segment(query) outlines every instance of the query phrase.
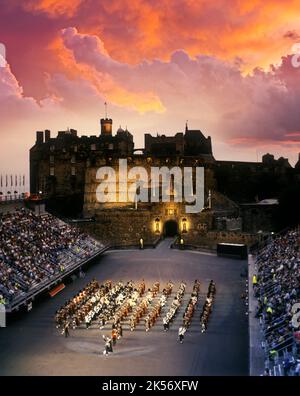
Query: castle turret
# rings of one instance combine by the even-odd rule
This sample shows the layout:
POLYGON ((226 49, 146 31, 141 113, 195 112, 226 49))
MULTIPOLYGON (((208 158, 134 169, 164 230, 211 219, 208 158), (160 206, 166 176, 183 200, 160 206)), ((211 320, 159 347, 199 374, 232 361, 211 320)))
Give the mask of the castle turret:
POLYGON ((101 119, 101 136, 111 136, 112 134, 112 119, 106 118, 105 119, 101 119))

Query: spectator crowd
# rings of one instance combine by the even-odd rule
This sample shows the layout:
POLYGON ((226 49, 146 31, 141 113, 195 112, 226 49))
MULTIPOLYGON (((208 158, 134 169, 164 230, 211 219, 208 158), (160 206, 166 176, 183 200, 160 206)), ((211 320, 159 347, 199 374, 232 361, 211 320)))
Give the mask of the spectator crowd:
POLYGON ((25 296, 28 291, 42 283, 50 280, 57 274, 62 273, 69 267, 93 255, 103 246, 99 243, 77 229, 66 224, 49 214, 37 215, 30 211, 25 209, 20 209, 13 212, 2 214, 0 212, 0 293, 5 302, 9 304, 17 297, 23 294, 25 296))
POLYGON ((299 249, 300 235, 299 229, 289 231, 284 234, 276 236, 261 250, 257 256, 256 263, 256 272, 253 276, 252 281, 255 295, 258 300, 256 315, 261 320, 264 337, 264 345, 267 361, 272 363, 281 361, 284 368, 290 367, 283 372, 290 373, 299 365, 300 352, 299 343, 297 336, 299 330, 293 321, 293 308, 295 304, 300 303, 300 251, 299 249))

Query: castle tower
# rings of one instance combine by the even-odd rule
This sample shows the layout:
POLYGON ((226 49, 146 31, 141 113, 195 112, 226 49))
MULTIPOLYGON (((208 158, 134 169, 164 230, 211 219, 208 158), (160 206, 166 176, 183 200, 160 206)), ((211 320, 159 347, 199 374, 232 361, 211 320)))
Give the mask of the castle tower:
POLYGON ((101 119, 101 136, 111 136, 112 134, 112 119, 108 118, 107 115, 107 103, 105 102, 105 118, 101 119))
POLYGON ((112 119, 106 118, 105 119, 101 119, 101 136, 111 136, 112 134, 112 119))

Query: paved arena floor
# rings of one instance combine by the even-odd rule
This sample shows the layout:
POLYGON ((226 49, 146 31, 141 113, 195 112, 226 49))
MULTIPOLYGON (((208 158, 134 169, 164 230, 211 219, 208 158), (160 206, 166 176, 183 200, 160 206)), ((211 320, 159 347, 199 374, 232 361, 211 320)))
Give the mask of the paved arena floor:
MULTIPOLYGON (((156 249, 116 251, 108 252, 98 259, 98 263, 90 267, 84 279, 77 279, 54 298, 34 305, 31 312, 14 321, 5 329, 0 329, 0 375, 172 375, 176 376, 193 375, 248 375, 248 320, 244 303, 241 296, 245 289, 245 278, 240 275, 247 269, 247 261, 220 258, 213 254, 169 249, 170 240, 166 239, 156 249), (178 315, 167 333, 163 332, 162 323, 162 315, 147 334, 144 329, 144 320, 139 324, 135 331, 131 333, 124 325, 124 336, 114 348, 114 353, 106 357, 102 353, 104 348, 102 337, 111 327, 107 325, 102 331, 96 325, 86 331, 86 328, 71 330, 69 338, 65 339, 54 326, 54 313, 64 302, 75 294, 93 278, 101 282, 107 279, 129 281, 140 281, 143 277, 148 288, 157 280, 161 282, 161 288, 169 279, 175 283, 173 290, 175 292, 183 279, 187 284, 185 298, 178 315), (188 330, 183 344, 178 343, 177 334, 185 307, 196 277, 201 283, 200 297, 191 326, 188 330), (217 290, 214 307, 206 333, 201 334, 199 323, 200 314, 210 278, 215 281, 217 290)), ((168 304, 173 300, 169 297, 168 304)))

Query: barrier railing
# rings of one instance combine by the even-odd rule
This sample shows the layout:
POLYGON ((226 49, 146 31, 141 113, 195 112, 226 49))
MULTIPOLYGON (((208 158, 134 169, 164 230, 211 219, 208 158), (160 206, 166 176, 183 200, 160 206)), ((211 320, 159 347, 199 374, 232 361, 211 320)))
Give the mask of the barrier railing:
POLYGON ((4 195, 0 195, 0 204, 10 203, 23 201, 25 198, 25 193, 20 193, 22 194, 16 194, 4 195))
POLYGON ((22 292, 20 296, 17 297, 10 302, 7 303, 6 308, 6 312, 12 312, 20 308, 20 306, 25 305, 29 302, 35 297, 58 283, 70 275, 74 272, 79 268, 83 266, 97 257, 108 249, 108 246, 104 246, 104 247, 98 250, 93 254, 85 259, 77 262, 73 265, 67 267, 64 271, 59 273, 55 275, 50 279, 48 278, 43 281, 39 282, 36 286, 30 289, 26 292, 22 292))

